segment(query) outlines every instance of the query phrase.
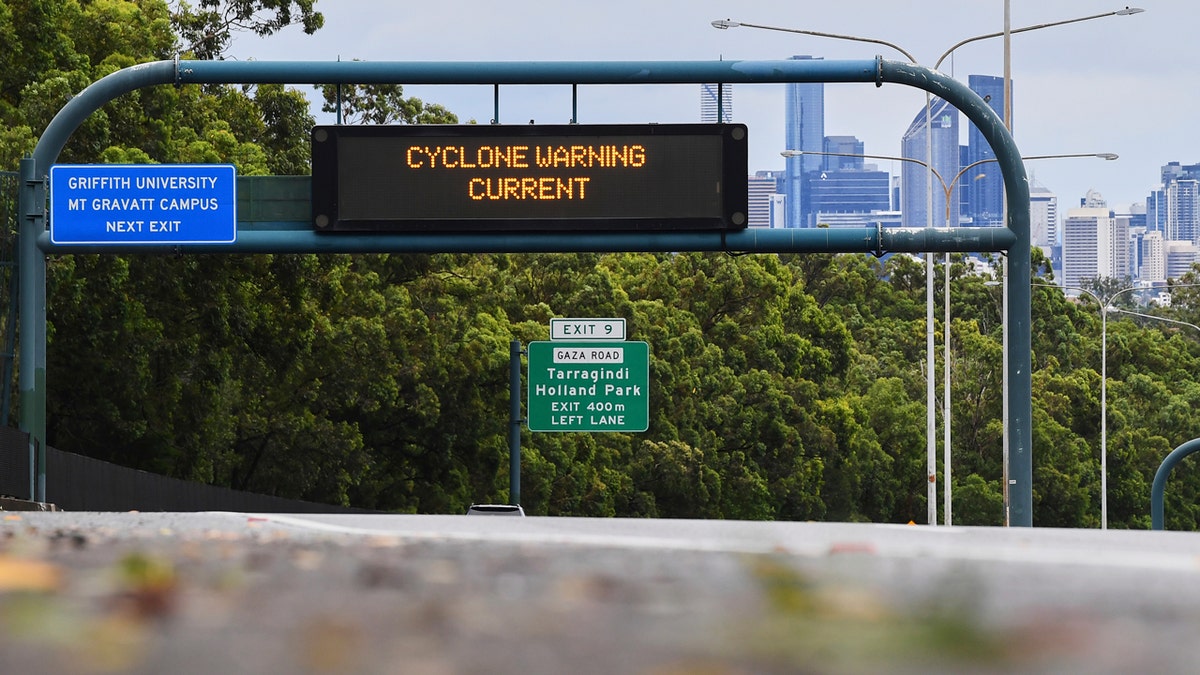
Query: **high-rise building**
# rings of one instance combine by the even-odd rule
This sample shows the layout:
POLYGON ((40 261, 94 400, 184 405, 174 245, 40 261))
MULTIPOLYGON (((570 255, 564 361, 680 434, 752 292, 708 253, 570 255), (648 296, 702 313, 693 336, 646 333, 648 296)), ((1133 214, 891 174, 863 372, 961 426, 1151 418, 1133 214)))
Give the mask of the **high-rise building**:
MULTIPOLYGON (((931 129, 927 129, 927 111, 923 105, 902 137, 902 156, 931 164, 934 170, 948 181, 959 172, 960 163, 958 110, 943 99, 934 97, 931 102, 928 113, 931 129), (932 157, 927 159, 927 134, 931 143, 932 157)), ((934 227, 947 227, 945 187, 925 167, 913 162, 904 162, 901 171, 902 180, 901 201, 902 221, 905 227, 925 227, 931 222, 934 227), (928 221, 927 194, 932 182, 933 219, 928 221)), ((958 199, 951 199, 949 225, 957 225, 959 218, 958 199)))
POLYGON ((1031 244, 1048 249, 1058 244, 1058 228, 1057 195, 1035 181, 1030 185, 1031 244))
POLYGON ((1196 220, 1200 207, 1196 207, 1196 186, 1186 183, 1200 181, 1200 164, 1184 165, 1177 161, 1161 166, 1161 183, 1158 189, 1151 192, 1147 197, 1145 223, 1148 231, 1163 231, 1165 239, 1187 240, 1200 242, 1197 238, 1200 234, 1200 223, 1196 220))
POLYGON ((1133 280, 1141 280, 1142 270, 1146 267, 1145 255, 1147 250, 1146 237, 1148 231, 1146 225, 1146 210, 1144 204, 1136 203, 1130 205, 1127 212, 1115 214, 1117 218, 1127 223, 1128 233, 1128 268, 1125 274, 1133 280))
POLYGON ((1160 188, 1151 192, 1147 197, 1145 205, 1145 217, 1147 229, 1149 231, 1163 232, 1165 228, 1165 214, 1162 209, 1163 199, 1163 190, 1160 188))
POLYGON ((1107 229, 1110 218, 1108 208, 1083 208, 1069 209, 1063 224, 1063 251, 1062 255, 1063 281, 1064 286, 1079 287, 1084 283, 1106 275, 1101 272, 1100 259, 1100 248, 1101 232, 1107 229))
POLYGON ((1133 267, 1135 258, 1132 254, 1131 247, 1132 232, 1130 226, 1130 216, 1126 214, 1112 214, 1112 227, 1108 249, 1101 251, 1102 255, 1107 255, 1110 277, 1121 280, 1131 279, 1135 271, 1133 267))
MULTIPOLYGON (((785 141, 788 150, 819 153, 824 151, 824 83, 788 83, 785 87, 785 141)), ((785 164, 785 182, 784 193, 787 198, 787 210, 786 227, 791 228, 816 226, 810 217, 810 207, 805 184, 812 176, 819 173, 823 163, 823 157, 818 154, 787 157, 785 164)), ((790 57, 795 60, 810 60, 815 58, 804 54, 790 57)))
MULTIPOLYGON (((992 161, 986 161, 971 169, 961 180, 967 204, 964 214, 977 226, 1003 225, 1004 199, 1004 183, 999 163, 992 161)), ((970 89, 981 96, 998 115, 1003 117, 1004 78, 998 76, 978 75, 969 75, 968 84, 970 89)), ((984 160, 994 160, 996 155, 976 124, 969 122, 966 166, 984 160)))
POLYGON ((822 171, 834 171, 846 169, 853 170, 862 170, 864 162, 864 144, 855 136, 828 136, 823 139, 823 152, 832 154, 824 155, 821 167, 822 171))
POLYGON ((1169 279, 1178 279, 1190 272, 1193 264, 1200 262, 1200 247, 1190 241, 1166 240, 1164 244, 1165 252, 1165 276, 1169 279))
POLYGON ((717 84, 704 83, 700 85, 700 106, 702 123, 732 123, 733 107, 733 94, 732 85, 727 83, 717 84))
POLYGON ((1165 243, 1161 231, 1148 231, 1142 236, 1141 256, 1141 265, 1137 276, 1143 282, 1164 282, 1166 278, 1166 256, 1165 243))
POLYGON ((1145 226, 1133 226, 1132 223, 1129 227, 1129 240, 1127 244, 1128 252, 1128 265, 1127 276, 1133 280, 1137 280, 1141 278, 1141 271, 1145 265, 1144 254, 1146 247, 1145 243, 1146 231, 1145 226))
POLYGON ((1147 228, 1147 210, 1145 204, 1139 203, 1134 203, 1129 206, 1129 215, 1131 216, 1130 227, 1138 227, 1147 228))
POLYGON ((1164 231, 1167 239, 1187 241, 1200 245, 1200 178, 1179 178, 1164 186, 1163 194, 1166 218, 1164 231))
POLYGON ((769 227, 773 229, 783 229, 786 225, 786 195, 778 193, 771 196, 770 203, 769 227))
POLYGON ((759 171, 748 177, 748 226, 753 227, 772 227, 772 221, 773 197, 779 193, 778 186, 781 172, 769 171, 759 171))
MULTIPOLYGON (((969 185, 968 185, 961 176, 955 186, 954 195, 958 201, 959 215, 959 225, 972 225, 972 221, 968 215, 969 211, 969 204, 968 200, 969 192, 969 185)), ((959 167, 966 167, 969 163, 969 147, 966 145, 960 145, 959 150, 959 167)), ((953 176, 945 178, 948 180, 954 180, 953 176)))
POLYGON ((890 176, 887 172, 877 170, 873 164, 857 169, 833 169, 822 171, 808 183, 811 211, 817 225, 830 225, 836 221, 845 226, 868 226, 874 222, 870 214, 889 210, 890 204, 889 192, 890 176))
POLYGON ((1080 208, 1068 210, 1063 226, 1063 275, 1064 285, 1078 287, 1090 280, 1105 278, 1124 279, 1130 275, 1129 232, 1129 216, 1118 217, 1113 214, 1100 194, 1089 190, 1080 208))

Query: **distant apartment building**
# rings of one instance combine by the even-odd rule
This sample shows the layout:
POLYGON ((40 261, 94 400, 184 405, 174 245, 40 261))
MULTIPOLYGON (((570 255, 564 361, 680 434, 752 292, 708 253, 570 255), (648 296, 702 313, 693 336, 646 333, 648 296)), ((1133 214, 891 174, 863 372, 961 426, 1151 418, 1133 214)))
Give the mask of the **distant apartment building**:
POLYGON ((1165 282, 1167 278, 1166 271, 1166 253, 1165 242, 1161 231, 1148 231, 1141 237, 1140 256, 1140 263, 1137 278, 1143 282, 1154 283, 1165 282))
POLYGON ((1189 242, 1200 244, 1200 181, 1196 178, 1185 178, 1173 181, 1164 187, 1165 225, 1165 236, 1169 239, 1189 242))
POLYGON ((1144 206, 1140 204, 1131 209, 1131 224, 1144 224, 1145 233, 1141 238, 1139 280, 1152 282, 1178 278, 1190 271, 1192 264, 1200 261, 1197 249, 1200 245, 1200 164, 1184 165, 1179 162, 1170 162, 1160 168, 1161 185, 1148 195, 1144 206))
POLYGON ((1069 210, 1063 224, 1062 277, 1064 286, 1078 287, 1089 280, 1095 279, 1100 276, 1099 259, 1099 235, 1108 218, 1107 209, 1086 209, 1080 208, 1069 210))
POLYGON ((1145 215, 1147 231, 1155 231, 1162 232, 1164 229, 1165 219, 1165 214, 1162 209, 1163 197, 1163 190, 1160 188, 1151 192, 1147 197, 1145 204, 1145 215))
POLYGON ((1130 227, 1136 227, 1147 228, 1147 210, 1145 204, 1137 203, 1129 205, 1129 214, 1131 218, 1130 223, 1130 227))
POLYGON ((1144 254, 1146 247, 1145 241, 1146 231, 1145 225, 1133 226, 1131 217, 1125 216, 1130 223, 1129 230, 1129 238, 1126 244, 1128 251, 1128 268, 1125 274, 1135 281, 1141 279, 1141 270, 1145 265, 1144 254))
POLYGON ((1111 214, 1112 220, 1110 239, 1107 250, 1102 249, 1101 254, 1107 256, 1110 277, 1118 279, 1132 279, 1137 271, 1133 268, 1137 256, 1132 255, 1131 244, 1133 233, 1130 226, 1131 219, 1128 214, 1111 214))
POLYGON ((1030 188, 1030 194, 1031 244, 1048 250, 1058 244, 1058 203, 1057 196, 1051 191, 1036 182, 1032 182, 1030 188))
POLYGON ((1191 241, 1173 240, 1167 240, 1164 245, 1165 275, 1168 279, 1177 279, 1187 274, 1195 263, 1200 262, 1200 247, 1191 241))
POLYGON ((1098 193, 1090 190, 1079 208, 1069 210, 1063 224, 1063 245, 1062 260, 1063 284, 1068 287, 1078 287, 1098 278, 1126 278, 1129 268, 1129 219, 1115 217, 1098 193))
POLYGON ((1196 241, 1196 237, 1200 232, 1200 223, 1196 222, 1200 211, 1196 206, 1197 181, 1200 181, 1200 164, 1184 165, 1178 162, 1170 162, 1160 168, 1160 186, 1148 195, 1145 207, 1145 222, 1148 231, 1163 231, 1166 239, 1174 239, 1196 241))
POLYGON ((786 227, 786 220, 787 212, 786 208, 787 200, 786 195, 782 194, 775 194, 771 196, 769 216, 770 228, 775 229, 781 229, 786 227))
POLYGON ((733 94, 732 85, 726 83, 718 84, 705 83, 700 85, 700 119, 702 123, 731 123, 733 118, 733 94))
MULTIPOLYGON (((881 214, 891 210, 891 177, 888 172, 879 170, 874 164, 864 164, 864 143, 855 136, 828 136, 823 139, 819 170, 807 173, 804 188, 807 200, 806 226, 829 227, 866 227, 881 222, 881 214)), ((882 218, 889 224, 895 224, 896 217, 892 214, 882 218)))
POLYGON ((784 213, 779 206, 785 201, 775 197, 784 197, 779 191, 779 186, 782 176, 782 172, 770 171, 759 171, 748 177, 748 206, 749 214, 748 223, 750 227, 783 227, 784 213))

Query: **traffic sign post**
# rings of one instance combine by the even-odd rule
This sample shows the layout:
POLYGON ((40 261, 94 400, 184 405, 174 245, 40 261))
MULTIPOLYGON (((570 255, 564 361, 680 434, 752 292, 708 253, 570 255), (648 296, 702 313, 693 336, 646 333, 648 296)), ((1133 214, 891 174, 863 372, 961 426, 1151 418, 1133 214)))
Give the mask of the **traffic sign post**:
POLYGON ((649 350, 647 342, 587 341, 541 341, 528 344, 529 371, 527 399, 528 429, 537 432, 643 432, 648 429, 649 407, 649 350))
POLYGON ((130 245, 233 244, 237 232, 236 171, 232 165, 164 165, 55 165, 50 168, 50 240, 55 244, 130 245))

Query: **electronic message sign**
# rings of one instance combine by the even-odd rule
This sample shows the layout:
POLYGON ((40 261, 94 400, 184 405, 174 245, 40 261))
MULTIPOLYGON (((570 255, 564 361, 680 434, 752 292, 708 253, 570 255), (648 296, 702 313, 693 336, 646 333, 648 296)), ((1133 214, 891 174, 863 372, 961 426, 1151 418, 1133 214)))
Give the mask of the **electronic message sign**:
POLYGON ((469 125, 315 126, 312 134, 313 226, 319 232, 405 231, 424 232, 598 230, 737 230, 747 226, 747 130, 743 124, 644 125, 469 125))

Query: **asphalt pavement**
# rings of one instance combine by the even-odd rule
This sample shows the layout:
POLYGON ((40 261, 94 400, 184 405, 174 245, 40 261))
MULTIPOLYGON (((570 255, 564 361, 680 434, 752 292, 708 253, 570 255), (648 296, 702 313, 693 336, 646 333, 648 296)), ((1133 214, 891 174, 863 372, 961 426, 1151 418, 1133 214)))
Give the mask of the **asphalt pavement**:
POLYGON ((972 528, 853 524, 455 516, 0 512, 0 673, 571 673, 1173 673, 1196 673, 1200 610, 1200 535, 1192 533, 972 528))

